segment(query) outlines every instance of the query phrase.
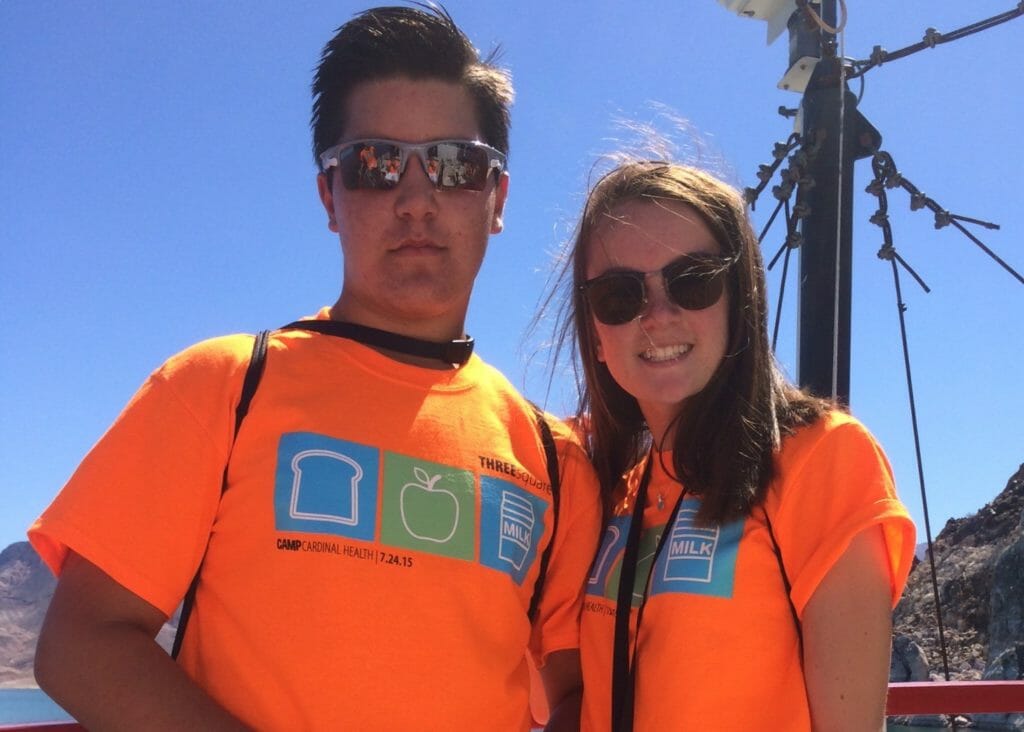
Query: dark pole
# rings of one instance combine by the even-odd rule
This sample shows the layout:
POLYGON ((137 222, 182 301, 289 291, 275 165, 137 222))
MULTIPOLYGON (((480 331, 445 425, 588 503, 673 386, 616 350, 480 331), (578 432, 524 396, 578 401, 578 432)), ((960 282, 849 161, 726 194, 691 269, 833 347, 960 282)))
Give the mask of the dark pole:
MULTIPOLYGON (((857 112, 856 98, 844 85, 834 35, 820 28, 799 8, 790 24, 791 33, 816 33, 819 38, 820 59, 809 81, 802 103, 804 148, 807 153, 807 168, 798 188, 798 203, 803 203, 808 214, 801 220, 800 279, 798 345, 798 378, 801 385, 818 395, 832 396, 848 404, 850 393, 850 357, 854 162, 878 149, 881 135, 857 112)), ((826 24, 836 27, 836 0, 823 0, 818 12, 826 24)))

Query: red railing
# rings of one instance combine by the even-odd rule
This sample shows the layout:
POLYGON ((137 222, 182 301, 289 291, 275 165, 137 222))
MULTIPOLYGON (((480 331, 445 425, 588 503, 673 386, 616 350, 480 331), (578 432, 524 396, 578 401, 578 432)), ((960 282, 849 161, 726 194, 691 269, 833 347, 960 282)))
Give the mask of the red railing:
POLYGON ((887 715, 994 713, 1024 713, 1024 681, 952 681, 948 682, 907 682, 890 684, 887 702, 887 715))

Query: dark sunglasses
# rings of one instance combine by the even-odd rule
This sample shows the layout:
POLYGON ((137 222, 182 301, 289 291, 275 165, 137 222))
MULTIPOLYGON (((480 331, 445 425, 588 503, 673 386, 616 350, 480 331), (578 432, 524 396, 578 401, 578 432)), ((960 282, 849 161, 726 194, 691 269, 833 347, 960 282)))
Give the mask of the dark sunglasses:
POLYGON ((322 171, 326 172, 333 167, 339 167, 341 181, 347 190, 389 190, 397 186, 412 155, 417 155, 424 171, 439 190, 484 190, 491 170, 503 171, 507 160, 503 153, 481 142, 466 140, 441 140, 417 144, 381 139, 363 139, 340 143, 324 151, 320 157, 322 171))
MULTIPOLYGON (((695 254, 681 256, 665 265, 660 271, 667 296, 676 305, 687 310, 701 310, 715 304, 721 297, 724 288, 725 276, 733 260, 712 255, 695 254)), ((646 278, 658 272, 642 272, 630 270, 608 272, 590 280, 579 286, 597 320, 606 325, 618 325, 628 323, 641 315, 647 304, 646 278)))

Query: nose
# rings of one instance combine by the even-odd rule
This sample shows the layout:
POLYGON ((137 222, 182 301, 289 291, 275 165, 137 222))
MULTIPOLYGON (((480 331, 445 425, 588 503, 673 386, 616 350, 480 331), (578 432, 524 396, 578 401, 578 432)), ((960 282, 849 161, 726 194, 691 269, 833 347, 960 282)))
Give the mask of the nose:
POLYGON ((437 214, 437 197, 438 191, 426 172, 424 163, 418 155, 412 155, 407 161, 395 190, 397 194, 395 198, 395 214, 401 218, 411 218, 416 219, 431 218, 437 214))
POLYGON ((651 321, 660 321, 675 316, 680 308, 668 297, 663 276, 660 271, 647 274, 644 282, 646 303, 641 314, 641 319, 651 321))

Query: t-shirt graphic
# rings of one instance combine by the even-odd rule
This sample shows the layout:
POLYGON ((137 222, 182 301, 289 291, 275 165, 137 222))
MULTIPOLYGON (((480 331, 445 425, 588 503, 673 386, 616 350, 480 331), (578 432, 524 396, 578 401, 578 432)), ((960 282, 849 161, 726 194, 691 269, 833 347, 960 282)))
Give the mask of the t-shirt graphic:
POLYGON ((280 531, 331 534, 353 539, 372 540, 375 532, 377 503, 376 488, 379 460, 377 451, 366 446, 313 433, 288 433, 280 437, 274 489, 275 528, 280 531))
POLYGON ((479 563, 502 572, 521 585, 537 557, 549 502, 516 484, 489 475, 480 476, 480 508, 476 498, 476 474, 467 470, 313 433, 287 433, 280 437, 275 485, 275 528, 280 531, 336 535, 370 542, 377 538, 385 546, 476 562, 479 530, 479 563), (377 532, 378 484, 381 489, 379 538, 377 532))
MULTIPOLYGON (((641 603, 647 577, 651 582, 649 596, 667 593, 688 593, 728 598, 732 596, 739 543, 743 533, 743 519, 719 526, 698 526, 694 521, 700 506, 699 499, 691 498, 683 501, 671 530, 652 569, 657 546, 666 525, 662 524, 645 528, 641 534, 635 583, 631 602, 635 608, 641 603)), ((621 566, 630 520, 629 514, 611 518, 587 581, 587 594, 614 600, 617 596, 621 566)))
POLYGON ((432 554, 467 560, 474 560, 476 520, 475 511, 474 476, 472 472, 385 451, 384 468, 381 543, 398 548, 416 550, 432 554))
POLYGON ((491 476, 481 476, 482 509, 480 550, 482 564, 506 573, 521 585, 537 554, 537 546, 544 530, 544 516, 548 503, 517 485, 491 476))

